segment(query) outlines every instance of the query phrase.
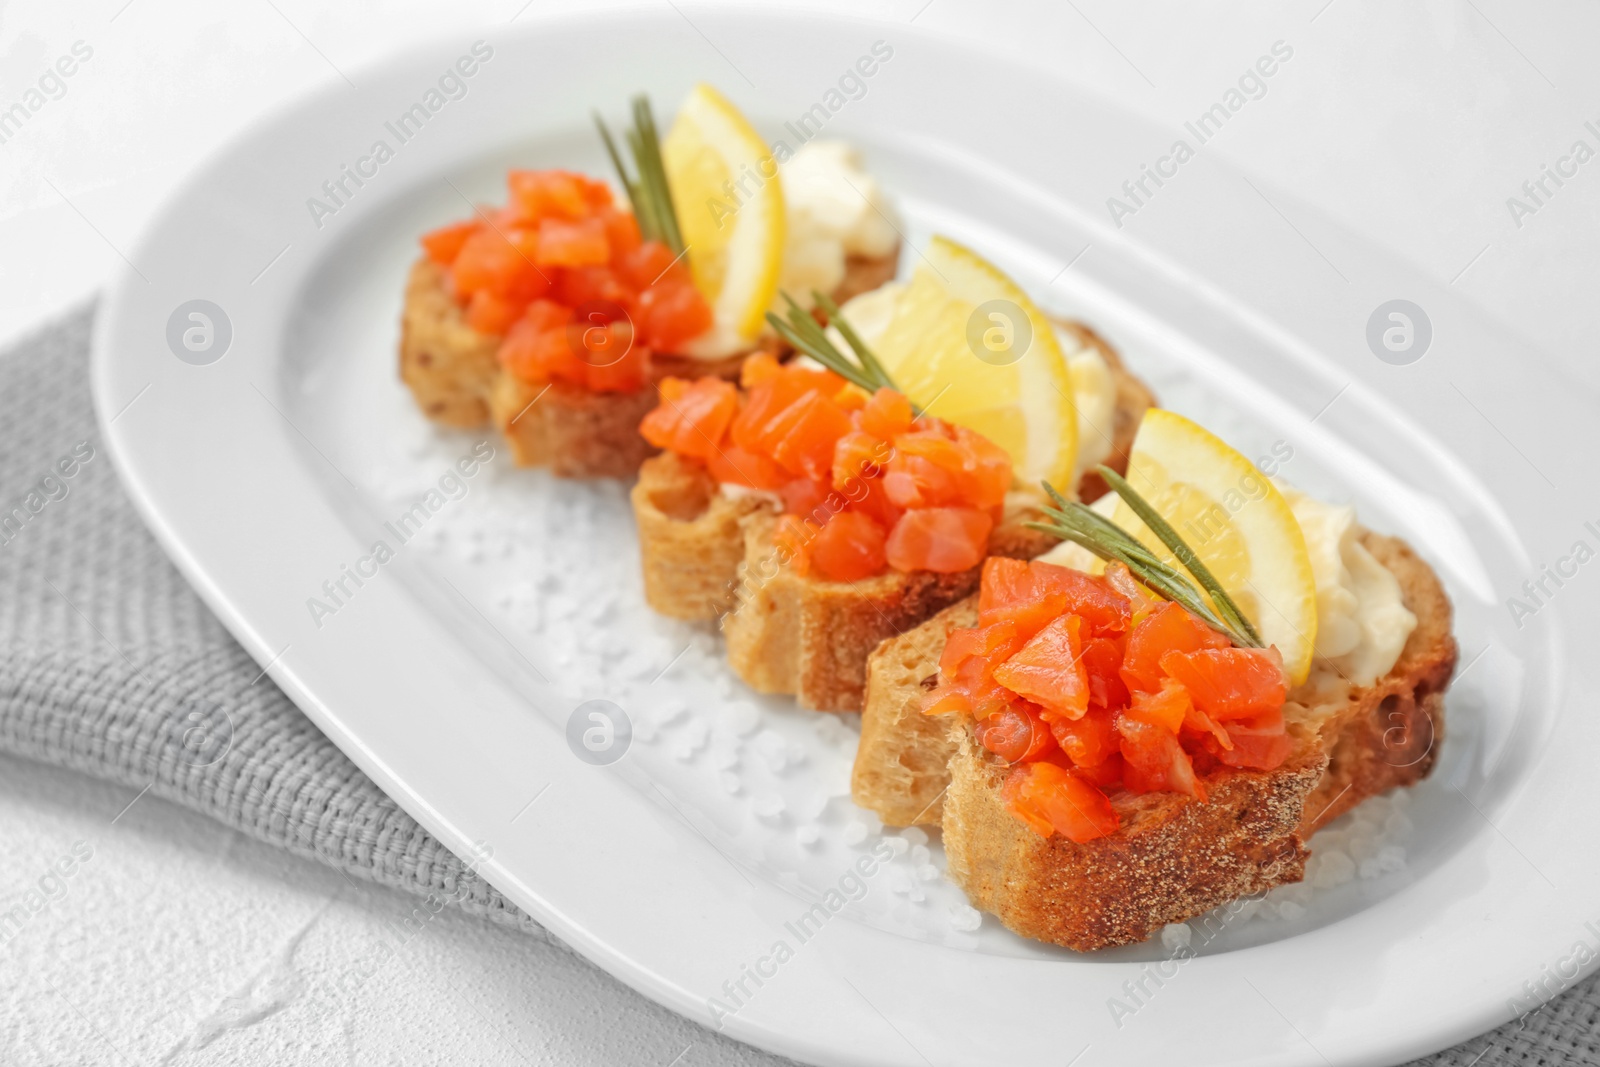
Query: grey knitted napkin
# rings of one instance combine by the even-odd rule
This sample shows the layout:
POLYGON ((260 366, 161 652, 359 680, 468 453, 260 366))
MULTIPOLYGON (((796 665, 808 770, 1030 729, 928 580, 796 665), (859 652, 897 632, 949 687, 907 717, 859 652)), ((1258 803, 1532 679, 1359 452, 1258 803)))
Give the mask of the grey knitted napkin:
POLYGON ((268 843, 323 862, 353 876, 450 901, 463 909, 547 937, 544 931, 401 810, 309 721, 236 643, 169 562, 126 497, 98 434, 88 389, 87 359, 92 311, 85 309, 0 357, 0 750, 81 771, 153 794, 197 810, 268 843))
MULTIPOLYGON (((124 495, 95 426, 88 389, 87 359, 92 311, 85 309, 0 356, 0 751, 74 769, 128 786, 130 801, 145 791, 201 812, 263 841, 374 882, 446 900, 458 908, 554 941, 548 934, 405 814, 312 725, 214 618, 168 561, 124 495)), ((1548 971, 1517 1005, 1524 1014, 1509 1025, 1419 1062, 1435 1067, 1600 1064, 1600 977, 1567 988, 1548 971)))

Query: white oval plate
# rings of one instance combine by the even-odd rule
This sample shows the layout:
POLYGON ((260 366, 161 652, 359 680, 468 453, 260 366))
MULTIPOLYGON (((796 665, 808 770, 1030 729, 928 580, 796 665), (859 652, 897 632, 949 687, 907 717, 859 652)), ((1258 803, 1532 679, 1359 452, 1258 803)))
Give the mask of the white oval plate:
POLYGON ((1368 1063, 1413 1057, 1483 1030, 1575 980, 1592 955, 1593 826, 1600 820, 1591 771, 1598 722, 1564 649, 1595 646, 1580 576, 1516 625, 1502 600, 1579 540, 1600 543, 1576 502, 1595 500, 1592 458, 1563 446, 1562 428, 1596 424, 1595 400, 1454 297, 1278 192, 1268 198, 1201 152, 1117 227, 1104 204, 1175 138, 1057 80, 910 30, 841 19, 692 9, 535 23, 439 46, 362 72, 248 130, 178 190, 134 251, 98 319, 92 377, 103 430, 136 503, 175 561, 233 632, 324 732, 458 855, 484 854, 488 879, 589 958, 657 1001, 763 1048, 821 1063, 1166 1063, 1368 1063), (1195 958, 1178 961, 1160 943, 1085 957, 1025 942, 974 918, 942 875, 937 841, 883 833, 846 795, 854 726, 751 694, 724 670, 714 635, 652 617, 641 602, 631 522, 620 485, 563 483, 511 467, 493 436, 438 432, 419 416, 394 371, 400 289, 420 231, 466 213, 466 198, 498 199, 506 165, 606 168, 588 121, 591 106, 621 115, 630 93, 648 89, 664 112, 700 79, 721 84, 773 138, 791 139, 800 115, 856 142, 905 209, 908 264, 932 230, 946 231, 994 256, 1052 309, 1084 317, 1111 338, 1172 407, 1194 414, 1307 489, 1359 504, 1367 524, 1408 537, 1438 568, 1455 596, 1463 655, 1438 768, 1402 813, 1348 822, 1313 844, 1375 861, 1346 885, 1272 896, 1251 921, 1193 923, 1195 958), (1371 310, 1397 296, 1419 303, 1433 322, 1431 350, 1407 367, 1379 361, 1364 342, 1371 310), (615 764, 591 766, 565 738, 574 708, 608 699, 633 723, 630 748, 615 764), (193 299, 215 304, 231 327, 180 360, 167 337, 193 299), (871 78, 840 79, 878 44, 871 78))

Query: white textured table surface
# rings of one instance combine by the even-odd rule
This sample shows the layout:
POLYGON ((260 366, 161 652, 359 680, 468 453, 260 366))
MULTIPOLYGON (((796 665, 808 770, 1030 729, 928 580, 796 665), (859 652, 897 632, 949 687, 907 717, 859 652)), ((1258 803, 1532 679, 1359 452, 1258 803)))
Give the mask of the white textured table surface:
MULTIPOLYGON (((0 758, 0 908, 21 897, 60 860, 72 875, 45 883, 55 900, 0 948, 0 1061, 103 1064, 762 1063, 766 1059, 663 1011, 561 950, 449 914, 406 927, 414 902, 284 855, 161 801, 114 787, 50 769, 0 758)), ((1590 161, 1518 220, 1506 203, 1582 139, 1600 149, 1600 71, 1587 54, 1600 35, 1600 11, 1588 4, 1426 0, 1406 6, 1348 0, 1203 5, 1156 3, 899 0, 891 3, 809 4, 883 18, 886 37, 909 20, 1055 70, 1177 129, 1221 96, 1278 39, 1295 48, 1295 63, 1212 142, 1215 152, 1323 210, 1467 293, 1598 387, 1600 161, 1590 161)), ((93 55, 0 149, 0 344, 96 292, 161 195, 198 157, 280 100, 440 29, 534 18, 557 4, 520 0, 210 3, 182 0, 11 1, 0 9, 0 108, 9 107, 79 40, 93 55)), ((1179 192, 1127 224, 1181 231, 1186 207, 1179 192)))

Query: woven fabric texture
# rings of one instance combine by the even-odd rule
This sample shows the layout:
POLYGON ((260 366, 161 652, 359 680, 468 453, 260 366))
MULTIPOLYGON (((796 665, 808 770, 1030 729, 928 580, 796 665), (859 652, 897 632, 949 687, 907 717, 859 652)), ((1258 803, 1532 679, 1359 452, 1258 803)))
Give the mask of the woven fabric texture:
POLYGON ((435 894, 472 913, 546 937, 543 930, 408 816, 310 723, 218 622, 167 559, 126 497, 97 431, 88 390, 87 359, 92 311, 82 311, 0 358, 0 639, 0 750, 103 777, 193 808, 259 839, 365 879, 424 895, 435 894))
MULTIPOLYGON (((216 620, 168 561, 124 495, 97 431, 89 397, 87 370, 91 311, 85 309, 0 358, 0 750, 106 779, 188 806, 258 839, 362 878, 424 896, 435 893, 460 909, 554 942, 553 938, 404 813, 314 727, 216 620)), ((1419 1062, 1436 1067, 1561 1066, 1600 1063, 1600 975, 1563 990, 1547 976, 1528 976, 1545 987, 1528 993, 1519 1020, 1419 1062)))

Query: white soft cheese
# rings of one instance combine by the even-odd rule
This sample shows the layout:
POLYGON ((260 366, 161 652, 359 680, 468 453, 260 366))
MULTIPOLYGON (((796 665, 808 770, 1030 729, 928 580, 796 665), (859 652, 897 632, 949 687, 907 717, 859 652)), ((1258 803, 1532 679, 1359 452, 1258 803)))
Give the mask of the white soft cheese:
MULTIPOLYGON (((778 288, 809 308, 813 290, 831 294, 844 280, 850 256, 879 257, 890 255, 897 247, 899 219, 881 185, 864 169, 859 151, 842 141, 810 141, 780 167, 787 227, 778 288)), ((683 347, 684 355, 707 360, 721 359, 751 348, 751 343, 725 324, 718 324, 683 347)), ((781 296, 773 305, 780 312, 781 296)))
POLYGON ((1325 503, 1278 482, 1305 536, 1317 592, 1318 622, 1315 658, 1355 685, 1369 684, 1392 670, 1418 620, 1405 606, 1398 580, 1359 541, 1354 508, 1325 503))
POLYGON ((845 141, 813 141, 803 146, 780 170, 786 205, 787 233, 779 288, 806 302, 813 290, 830 293, 844 280, 849 256, 877 258, 892 254, 899 240, 897 212, 879 183, 865 170, 859 152, 845 141))
MULTIPOLYGON (((1315 664, 1355 685, 1369 684, 1392 670, 1418 620, 1405 606, 1397 579, 1359 542, 1354 509, 1326 504, 1279 482, 1306 540, 1316 589, 1318 616, 1315 664)), ((1098 558, 1073 542, 1063 542, 1039 558, 1043 561, 1091 572, 1100 569, 1098 558)), ((1116 508, 1116 494, 1108 494, 1089 506, 1109 518, 1116 508)))
POLYGON ((1098 349, 1088 345, 1080 345, 1075 335, 1057 328, 1056 334, 1063 351, 1067 355, 1077 416, 1078 440, 1074 486, 1084 473, 1105 462, 1112 452, 1117 396, 1116 383, 1110 368, 1098 349))

